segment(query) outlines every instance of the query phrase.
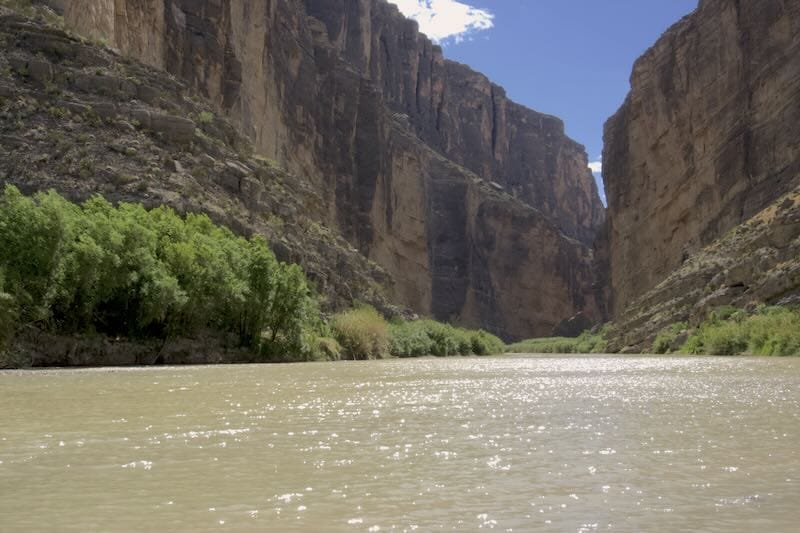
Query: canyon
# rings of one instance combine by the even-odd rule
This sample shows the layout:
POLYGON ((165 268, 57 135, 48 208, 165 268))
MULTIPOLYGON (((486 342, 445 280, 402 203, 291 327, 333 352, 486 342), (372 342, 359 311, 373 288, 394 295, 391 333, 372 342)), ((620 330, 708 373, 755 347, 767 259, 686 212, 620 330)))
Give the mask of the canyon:
POLYGON ((324 0, 288 1, 253 0, 232 3, 149 0, 121 2, 76 0, 63 5, 66 22, 80 33, 102 39, 125 54, 168 72, 205 97, 254 144, 256 152, 274 160, 294 174, 309 178, 328 210, 319 221, 344 236, 360 252, 383 267, 394 280, 389 298, 417 312, 471 327, 483 327, 508 339, 550 334, 560 322, 580 313, 597 323, 605 313, 597 279, 592 244, 605 216, 583 147, 566 137, 561 120, 518 106, 484 76, 443 57, 442 50, 419 32, 416 23, 403 17, 395 6, 383 0, 335 2, 324 0))
MULTIPOLYGON (((231 163, 221 184, 204 185, 202 175, 215 176, 216 167, 194 172, 200 157, 183 161, 156 201, 217 214, 216 219, 247 232, 264 232, 276 244, 279 257, 300 262, 319 285, 331 309, 368 301, 386 313, 419 313, 468 327, 482 327, 508 340, 557 334, 573 335, 611 318, 611 350, 645 351, 660 329, 679 320, 697 324, 714 306, 793 302, 799 291, 797 187, 800 186, 800 3, 797 0, 701 0, 697 9, 673 26, 634 64, 630 92, 620 110, 605 123, 603 171, 609 209, 604 208, 589 170, 585 148, 566 136, 561 120, 520 106, 507 98, 504 89, 468 67, 445 59, 442 50, 386 0, 244 0, 238 3, 188 0, 49 0, 68 28, 120 56, 156 69, 147 72, 144 87, 117 106, 127 109, 141 100, 172 115, 189 113, 202 134, 233 146, 252 146, 252 157, 225 151, 231 163), (186 178, 200 181, 202 187, 215 187, 214 202, 187 199, 186 178), (197 120, 200 110, 190 102, 206 101, 216 118, 210 125, 197 120), (227 206, 232 194, 241 211, 236 215, 227 206), (324 266, 326 254, 334 253, 336 264, 324 266)), ((46 185, 70 193, 76 184, 51 178, 29 189, 46 185)), ((136 199, 136 190, 128 189, 123 198, 136 199)))
POLYGON ((633 66, 630 93, 620 110, 605 123, 604 178, 608 201, 608 249, 610 308, 620 331, 614 348, 648 349, 654 333, 671 321, 688 320, 697 324, 713 306, 734 303, 739 306, 787 301, 800 289, 795 268, 800 231, 794 200, 800 179, 800 1, 758 0, 754 1, 702 0, 696 10, 670 28, 633 66))

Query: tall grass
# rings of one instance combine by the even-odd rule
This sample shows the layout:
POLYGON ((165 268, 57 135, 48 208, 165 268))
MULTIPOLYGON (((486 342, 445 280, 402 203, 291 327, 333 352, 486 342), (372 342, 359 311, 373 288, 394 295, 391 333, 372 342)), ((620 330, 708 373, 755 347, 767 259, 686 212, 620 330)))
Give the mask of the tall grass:
POLYGON ((388 357, 390 340, 388 323, 373 307, 364 306, 339 313, 333 317, 331 325, 335 338, 341 347, 341 354, 343 358, 356 360, 379 359, 388 357))
POLYGON ((578 337, 574 338, 556 337, 528 339, 508 346, 506 351, 510 353, 558 353, 563 354, 602 353, 606 351, 605 329, 597 333, 584 332, 578 337))
POLYGON ((377 359, 389 356, 398 357, 409 357, 432 356, 442 357, 462 355, 490 355, 503 353, 505 345, 499 338, 483 330, 473 331, 460 328, 428 319, 410 321, 396 320, 390 324, 373 308, 365 306, 335 315, 331 322, 334 337, 341 346, 341 358, 346 359, 377 359))

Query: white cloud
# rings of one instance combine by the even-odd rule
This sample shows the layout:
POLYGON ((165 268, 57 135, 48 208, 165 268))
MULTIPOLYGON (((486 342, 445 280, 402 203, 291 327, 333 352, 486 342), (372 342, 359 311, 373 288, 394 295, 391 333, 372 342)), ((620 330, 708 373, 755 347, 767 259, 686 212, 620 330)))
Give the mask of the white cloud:
POLYGON ((466 36, 471 33, 492 28, 494 16, 490 11, 474 7, 457 0, 389 0, 396 4, 404 15, 417 21, 422 32, 435 42, 441 43, 452 39, 457 43, 463 41, 466 36))
POLYGON ((589 163, 588 166, 592 173, 601 173, 602 171, 602 162, 603 161, 599 160, 598 161, 594 161, 589 163))

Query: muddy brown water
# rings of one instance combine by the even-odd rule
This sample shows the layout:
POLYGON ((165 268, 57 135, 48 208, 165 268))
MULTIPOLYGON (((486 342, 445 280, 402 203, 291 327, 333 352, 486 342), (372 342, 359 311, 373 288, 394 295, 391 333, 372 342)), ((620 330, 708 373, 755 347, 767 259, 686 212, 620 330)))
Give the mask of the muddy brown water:
POLYGON ((499 531, 800 531, 800 358, 513 357, 400 360, 356 363, 67 370, 0 373, 0 531, 26 531, 412 531, 493 529, 499 531))

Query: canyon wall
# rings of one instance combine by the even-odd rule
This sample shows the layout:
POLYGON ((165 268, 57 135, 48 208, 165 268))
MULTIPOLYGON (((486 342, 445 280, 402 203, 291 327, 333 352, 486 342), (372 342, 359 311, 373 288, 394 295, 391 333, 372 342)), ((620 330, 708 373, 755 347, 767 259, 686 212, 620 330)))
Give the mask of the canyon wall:
POLYGON ((78 32, 106 40, 120 51, 171 73, 193 90, 207 97, 252 140, 260 153, 313 182, 328 209, 323 222, 342 233, 363 254, 381 264, 395 279, 393 298, 415 310, 472 327, 485 327, 509 339, 548 334, 558 323, 582 311, 595 321, 605 314, 594 273, 591 244, 605 217, 583 147, 566 137, 561 120, 525 108, 509 100, 502 89, 471 69, 443 58, 442 51, 385 0, 242 0, 229 2, 182 0, 71 0, 65 7, 65 18, 78 32))
POLYGON ((697 10, 672 27, 635 64, 631 78, 631 91, 622 107, 606 124, 603 162, 608 204, 608 240, 613 315, 619 315, 637 298, 653 288, 705 246, 748 219, 800 183, 800 0, 702 0, 697 10))

